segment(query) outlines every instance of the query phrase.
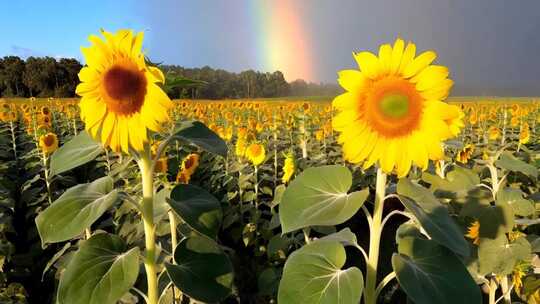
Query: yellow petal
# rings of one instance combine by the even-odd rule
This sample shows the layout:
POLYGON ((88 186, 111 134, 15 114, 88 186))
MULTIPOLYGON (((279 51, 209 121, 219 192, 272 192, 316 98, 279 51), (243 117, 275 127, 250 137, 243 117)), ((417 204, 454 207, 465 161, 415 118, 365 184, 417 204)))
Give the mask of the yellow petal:
POLYGON ((390 72, 391 74, 395 74, 398 72, 401 61, 403 55, 404 47, 404 42, 402 39, 398 38, 395 42, 392 51, 390 68, 390 72))
POLYGON ((361 70, 367 78, 374 79, 380 74, 379 71, 380 71, 379 62, 378 58, 373 54, 369 52, 366 51, 354 54, 354 57, 358 64, 361 70))
POLYGON ((398 71, 399 73, 403 74, 404 70, 408 67, 413 60, 415 56, 416 52, 416 45, 413 43, 409 42, 405 48, 405 49, 403 53, 398 71))
POLYGON ((434 61, 436 57, 436 53, 433 51, 426 51, 414 59, 411 63, 407 65, 403 72, 403 77, 408 78, 410 78, 414 76, 420 72, 434 61))
POLYGON ((357 91, 361 90, 366 87, 366 79, 364 75, 360 71, 356 70, 343 70, 338 73, 339 77, 337 82, 347 91, 357 91))

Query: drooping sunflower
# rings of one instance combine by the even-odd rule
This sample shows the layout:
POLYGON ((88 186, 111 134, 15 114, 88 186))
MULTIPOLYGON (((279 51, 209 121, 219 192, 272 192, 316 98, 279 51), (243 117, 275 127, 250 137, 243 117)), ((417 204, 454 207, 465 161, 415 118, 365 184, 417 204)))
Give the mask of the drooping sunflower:
POLYGON ((292 152, 286 153, 286 157, 284 161, 283 170, 282 182, 285 184, 289 182, 295 171, 295 166, 296 168, 294 157, 292 152))
POLYGON ((378 57, 370 52, 362 52, 353 54, 361 70, 345 70, 340 72, 338 81, 347 92, 334 98, 333 105, 338 113, 333 120, 333 128, 340 133, 338 140, 343 147, 344 158, 349 162, 356 163, 364 162, 362 167, 367 168, 378 162, 383 171, 390 173, 395 169, 399 177, 405 176, 413 163, 423 169, 427 168, 429 159, 435 160, 443 158, 442 141, 452 137, 457 133, 456 129, 463 125, 460 121, 461 112, 458 107, 442 102, 447 96, 454 82, 448 78, 449 72, 445 66, 431 65, 437 54, 429 50, 416 57, 416 45, 412 43, 405 44, 402 39, 397 39, 393 46, 387 44, 381 45, 378 57))
POLYGON ((479 221, 474 221, 469 227, 466 235, 465 236, 473 241, 473 244, 478 245, 480 241, 479 233, 480 229, 480 225, 479 221))
POLYGON ((90 47, 81 49, 86 61, 86 66, 81 69, 79 76, 81 83, 77 86, 76 93, 82 97, 79 105, 81 110, 80 114, 86 129, 91 136, 116 152, 122 151, 128 153, 130 148, 139 151, 144 150, 144 145, 148 140, 148 130, 159 131, 161 126, 169 120, 168 110, 174 105, 157 84, 165 82, 164 75, 159 69, 146 64, 142 50, 143 33, 134 34, 131 30, 120 30, 115 33, 105 31, 101 32, 105 39, 94 35, 89 36, 90 47))
POLYGON ((40 135, 39 142, 39 146, 43 153, 47 155, 53 153, 58 147, 58 139, 56 134, 52 133, 48 133, 41 136, 40 135))
POLYGON ((194 153, 190 153, 192 154, 187 155, 182 162, 181 166, 181 170, 186 172, 187 173, 191 176, 195 171, 199 165, 199 160, 200 158, 199 154, 194 153))
POLYGON ((474 153, 475 147, 473 144, 467 144, 462 150, 457 153, 456 160, 459 162, 466 164, 471 158, 473 153, 474 153))

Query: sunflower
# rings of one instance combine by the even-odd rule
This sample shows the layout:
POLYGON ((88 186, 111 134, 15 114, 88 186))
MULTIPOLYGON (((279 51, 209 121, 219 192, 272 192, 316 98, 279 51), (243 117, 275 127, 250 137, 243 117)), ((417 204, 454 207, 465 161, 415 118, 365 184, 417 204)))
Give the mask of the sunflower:
POLYGON ((56 134, 52 133, 48 133, 39 137, 39 145, 41 149, 44 154, 50 154, 54 152, 58 147, 58 139, 56 134))
POLYGON ((465 234, 465 236, 473 241, 473 244, 478 245, 480 241, 479 234, 480 229, 480 225, 479 221, 475 221, 470 225, 472 226, 469 226, 467 234, 465 234))
POLYGON ((437 54, 429 50, 415 57, 416 47, 412 42, 406 45, 402 39, 397 39, 393 47, 388 44, 381 45, 378 57, 370 52, 362 52, 353 54, 361 69, 340 71, 338 82, 347 92, 333 99, 333 105, 338 113, 333 120, 333 128, 340 133, 338 141, 343 147, 344 158, 349 162, 356 163, 364 162, 363 167, 367 169, 376 163, 387 173, 396 170, 399 177, 405 176, 413 163, 425 170, 428 166, 428 160, 443 159, 442 141, 455 136, 460 124, 460 108, 440 101, 447 97, 453 81, 447 78, 449 71, 445 66, 431 65, 437 54))
POLYGON ((181 171, 184 171, 191 176, 195 171, 199 164, 200 155, 199 157, 199 155, 195 153, 190 153, 192 154, 187 155, 182 162, 181 167, 181 171))
POLYGON ((473 152, 474 152, 475 146, 471 144, 467 144, 462 150, 458 152, 456 159, 459 162, 466 164, 472 156, 473 152))
POLYGON ((251 161, 254 166, 257 166, 264 162, 264 161, 266 157, 266 153, 265 149, 263 145, 258 143, 251 143, 247 148, 245 152, 245 155, 247 159, 251 161))
POLYGON ((284 184, 290 181, 291 178, 295 171, 295 161, 292 153, 290 152, 286 154, 286 157, 284 161, 282 181, 284 184))
POLYGON ((528 123, 524 122, 522 126, 520 131, 519 138, 519 143, 522 144, 527 144, 530 140, 530 131, 528 123))
POLYGON ((169 120, 167 111, 174 105, 157 84, 165 82, 164 75, 159 69, 146 65, 144 55, 141 50, 143 38, 142 32, 135 35, 129 30, 120 30, 114 34, 106 31, 101 32, 105 39, 93 35, 89 37, 90 47, 82 49, 87 65, 80 70, 79 77, 81 83, 77 86, 76 93, 82 97, 79 105, 81 110, 80 114, 86 129, 93 138, 102 142, 105 147, 109 147, 116 152, 122 151, 128 153, 130 148, 139 151, 144 150, 144 145, 148 140, 147 130, 159 131, 161 125, 169 120))
POLYGON ((496 140, 501 136, 501 132, 499 128, 500 127, 495 126, 491 126, 488 130, 489 138, 491 140, 496 140))

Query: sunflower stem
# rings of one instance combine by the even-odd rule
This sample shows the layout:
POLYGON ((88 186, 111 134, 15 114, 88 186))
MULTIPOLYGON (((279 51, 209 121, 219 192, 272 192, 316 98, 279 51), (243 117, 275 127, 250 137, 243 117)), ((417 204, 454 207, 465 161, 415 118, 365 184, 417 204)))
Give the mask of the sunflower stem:
POLYGON ((509 285, 508 276, 505 276, 500 280, 501 290, 503 294, 504 295, 500 297, 503 299, 502 303, 505 304, 510 304, 511 302, 511 290, 509 287, 509 285))
POLYGON ((147 289, 148 300, 148 304, 158 304, 158 284, 156 266, 156 241, 154 220, 153 199, 154 194, 153 173, 153 162, 150 155, 149 148, 147 146, 145 150, 142 154, 138 164, 141 173, 143 196, 141 204, 141 209, 145 235, 145 244, 146 248, 145 257, 145 267, 147 279, 148 291, 147 289))
POLYGON ((370 231, 370 238, 369 253, 366 272, 366 284, 364 294, 366 304, 375 304, 377 297, 376 291, 377 275, 377 270, 379 257, 380 241, 383 227, 382 223, 382 219, 384 204, 386 182, 387 176, 380 167, 377 170, 376 184, 375 203, 373 212, 372 223, 370 231))

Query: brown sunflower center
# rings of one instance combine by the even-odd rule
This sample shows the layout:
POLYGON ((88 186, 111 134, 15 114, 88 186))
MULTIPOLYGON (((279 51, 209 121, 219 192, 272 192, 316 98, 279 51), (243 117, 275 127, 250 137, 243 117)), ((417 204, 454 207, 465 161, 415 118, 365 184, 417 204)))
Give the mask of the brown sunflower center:
POLYGON ((46 146, 49 147, 53 145, 55 141, 54 135, 48 134, 44 137, 44 140, 43 141, 46 146))
POLYGON ((190 169, 194 164, 194 159, 192 157, 188 157, 190 158, 186 159, 185 163, 185 167, 186 169, 190 169))
POLYGON ((255 157, 259 156, 262 153, 262 149, 260 145, 256 144, 250 146, 250 154, 254 156, 255 157))
POLYGON ((139 111, 143 104, 146 93, 146 89, 147 81, 144 72, 138 71, 139 70, 116 65, 109 69, 104 76, 104 88, 109 98, 106 98, 106 103, 109 110, 121 115, 128 115, 139 111))
POLYGON ((409 134, 419 126, 421 119, 423 107, 423 99, 418 92, 413 84, 406 80, 395 76, 389 76, 373 83, 371 88, 365 97, 365 102, 361 104, 367 120, 372 129, 383 136, 390 138, 400 137, 409 134))

